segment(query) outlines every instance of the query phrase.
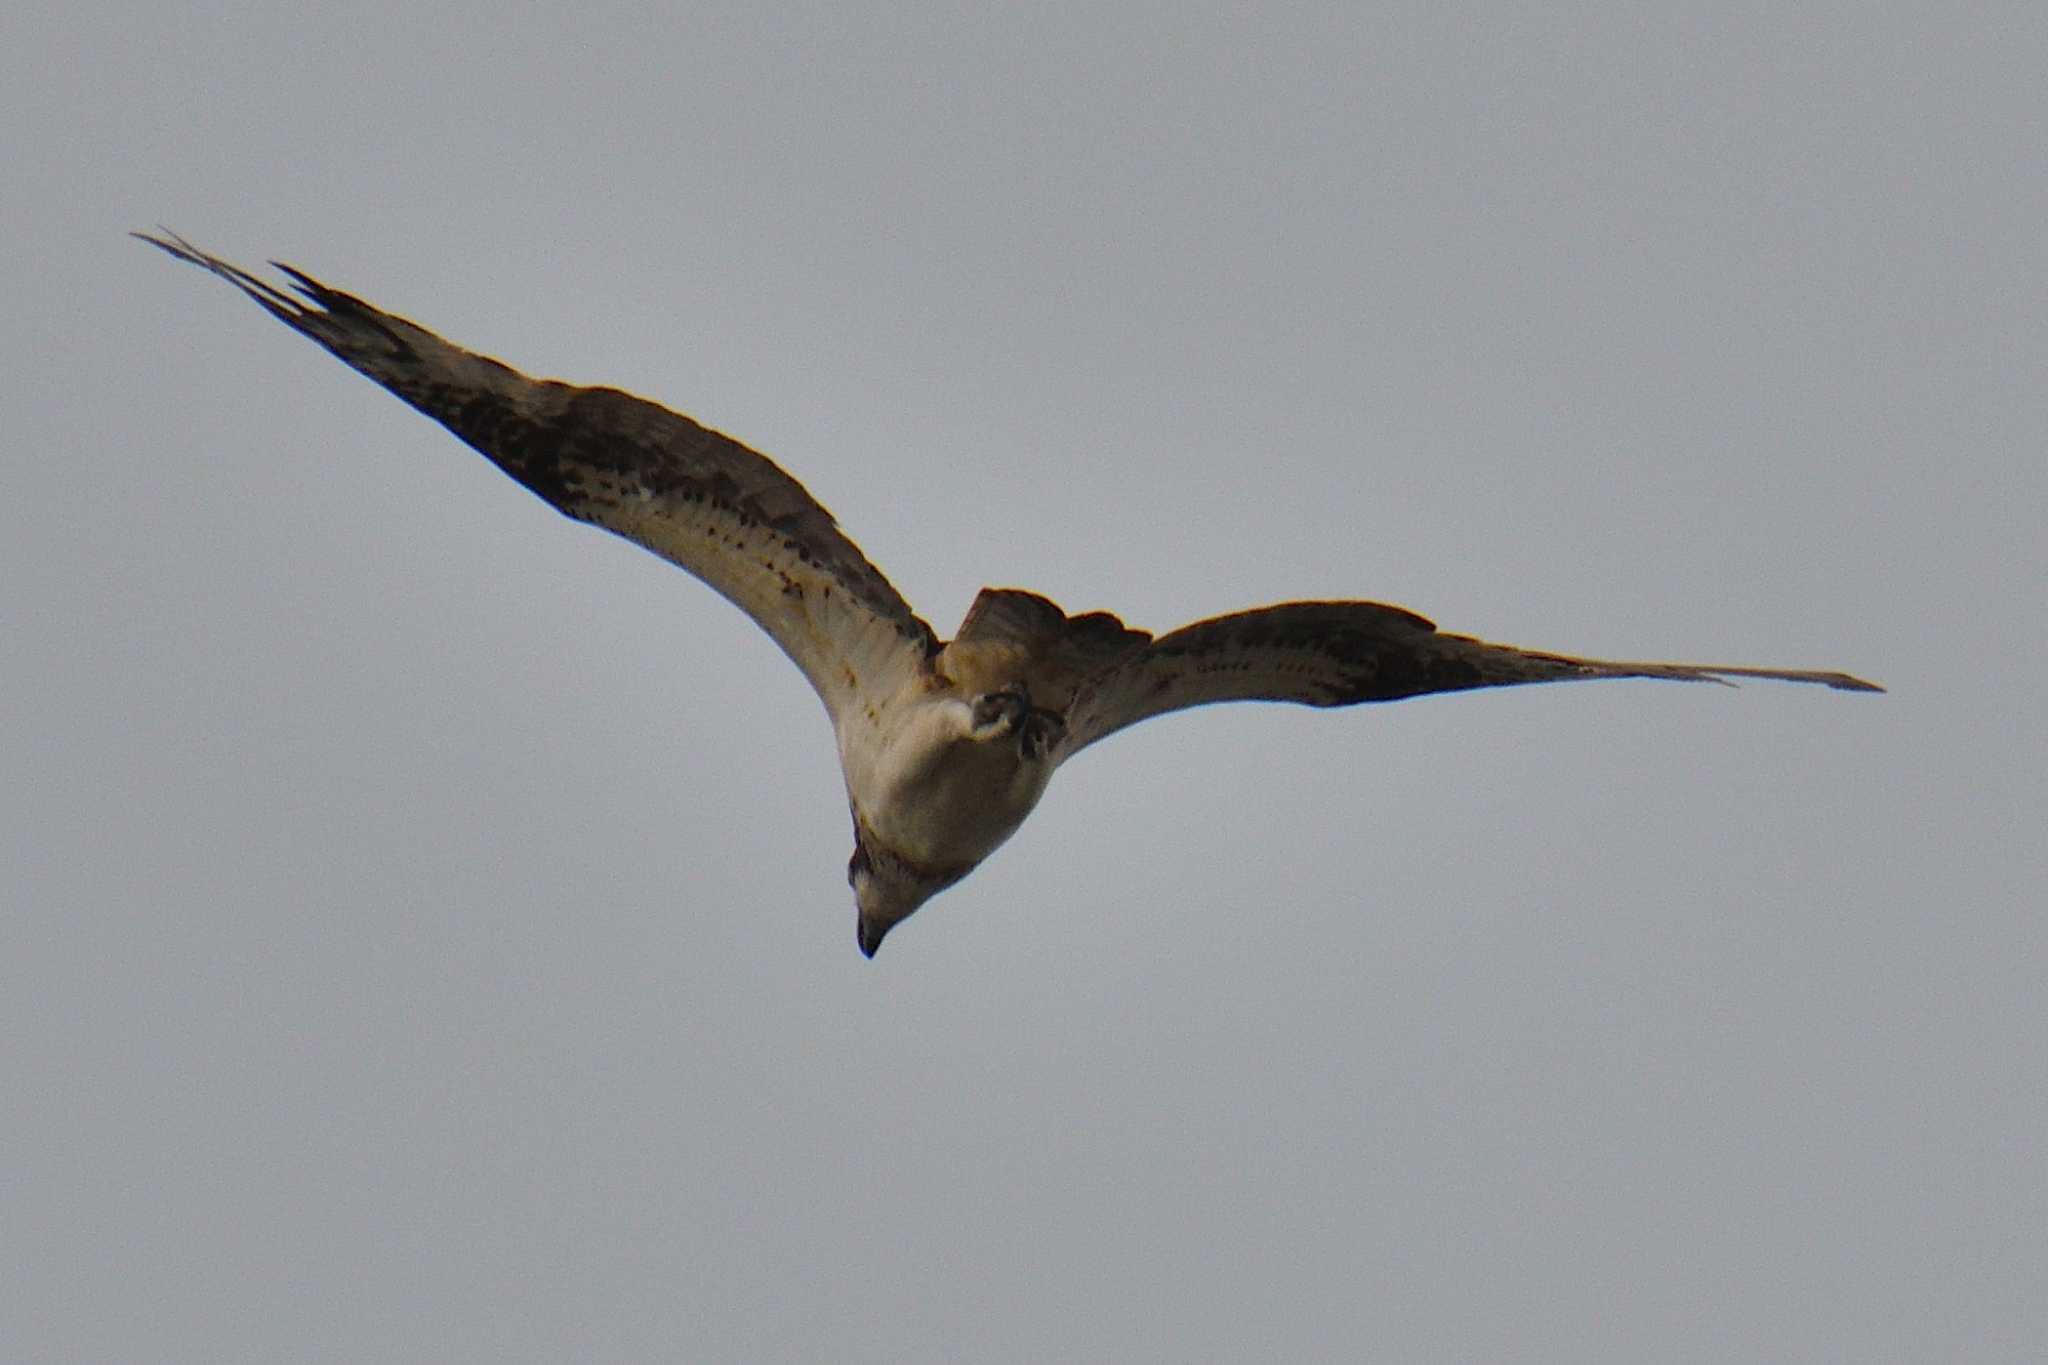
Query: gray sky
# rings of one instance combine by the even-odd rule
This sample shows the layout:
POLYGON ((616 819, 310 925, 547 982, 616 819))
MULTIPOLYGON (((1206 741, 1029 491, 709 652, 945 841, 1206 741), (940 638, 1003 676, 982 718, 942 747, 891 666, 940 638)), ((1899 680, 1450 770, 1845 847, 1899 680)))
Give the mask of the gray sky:
POLYGON ((0 18, 6 401, 0 960, 0 1358, 107 1360, 1993 1360, 2032 1357, 2048 1334, 2043 721, 2048 19, 2039 5, 1821 6, 631 6, 31 5, 0 18), (824 717, 797 672, 730 606, 648 554, 560 519, 453 439, 216 284, 121 235, 160 222, 249 265, 274 255, 529 371, 633 388, 744 438, 791 467, 942 632, 984 583, 1022 585, 1153 628, 1288 596, 1371 596, 1491 638, 1575 652, 1850 668, 1892 695, 1617 684, 1440 698, 1346 712, 1221 707, 1141 727, 1072 764, 1013 843, 862 961, 843 873, 850 835, 824 717))

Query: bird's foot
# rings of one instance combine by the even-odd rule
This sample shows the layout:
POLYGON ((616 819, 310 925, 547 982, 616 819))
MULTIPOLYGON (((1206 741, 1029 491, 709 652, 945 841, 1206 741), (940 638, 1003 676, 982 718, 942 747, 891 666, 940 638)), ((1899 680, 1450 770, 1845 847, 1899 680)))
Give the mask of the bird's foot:
POLYGON ((1032 713, 1028 691, 1020 684, 1013 685, 981 694, 973 699, 970 710, 970 738, 982 742, 1000 739, 1016 731, 1032 713))
POLYGON ((1020 746, 1023 756, 1028 760, 1043 760, 1065 735, 1066 729, 1063 717, 1057 712, 1034 708, 1020 726, 1020 746))

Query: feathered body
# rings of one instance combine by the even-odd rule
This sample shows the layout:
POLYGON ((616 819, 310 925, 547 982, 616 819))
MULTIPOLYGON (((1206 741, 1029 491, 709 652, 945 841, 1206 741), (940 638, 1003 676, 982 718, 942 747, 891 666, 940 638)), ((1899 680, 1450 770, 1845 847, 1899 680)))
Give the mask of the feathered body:
POLYGON ((1156 639, 1101 611, 1071 617, 1043 596, 1015 589, 983 589, 952 641, 942 643, 799 483, 759 453, 678 413, 617 390, 533 379, 285 266, 302 298, 286 293, 174 236, 137 236, 230 282, 276 317, 446 427, 556 509, 629 538, 694 574, 754 619, 806 674, 833 723, 856 839, 848 876, 856 894, 858 945, 871 957, 890 929, 985 860, 1031 814, 1059 763, 1105 736, 1151 716, 1221 701, 1264 700, 1333 707, 1464 689, 1629 676, 1701 682, 1755 676, 1867 692, 1878 687, 1840 672, 1597 660, 1513 648, 1440 632, 1428 620, 1398 607, 1359 601, 1287 602, 1201 621, 1156 639))

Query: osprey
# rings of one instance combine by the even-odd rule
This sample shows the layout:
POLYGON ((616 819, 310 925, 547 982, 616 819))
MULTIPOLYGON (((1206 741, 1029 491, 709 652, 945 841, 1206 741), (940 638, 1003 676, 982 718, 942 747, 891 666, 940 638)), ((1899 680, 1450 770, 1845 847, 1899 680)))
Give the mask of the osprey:
POLYGON ((1769 678, 1869 693, 1883 689, 1842 672, 1588 659, 1510 647, 1441 632, 1427 619, 1399 607, 1363 601, 1294 601, 1207 619, 1156 638, 1103 611, 1070 616, 1044 596, 1009 588, 983 588, 951 641, 941 641, 798 482, 761 454, 684 416, 619 390, 533 379, 277 262, 302 297, 287 293, 175 236, 134 235, 225 280, 289 326, 442 424, 560 512, 618 533, 690 572, 745 611, 797 664, 822 700, 834 728, 855 834, 848 875, 857 903, 857 944, 871 958, 892 928, 977 867, 1022 824, 1059 765, 1093 743, 1151 716, 1211 703, 1256 700, 1336 707, 1466 689, 1599 678, 1643 678, 1725 682, 1728 677, 1769 678))

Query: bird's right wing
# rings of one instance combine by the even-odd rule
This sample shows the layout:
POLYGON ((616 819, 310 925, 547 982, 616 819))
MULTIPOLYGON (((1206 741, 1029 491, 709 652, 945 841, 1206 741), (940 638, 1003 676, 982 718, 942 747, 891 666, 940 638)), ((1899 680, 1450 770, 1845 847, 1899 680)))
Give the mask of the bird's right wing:
POLYGON ((1057 754, 1062 760, 1097 740, 1147 718, 1191 707, 1226 701, 1278 701, 1328 708, 1477 688, 1603 678, 1641 678, 1721 682, 1740 676, 1817 684, 1843 690, 1874 692, 1882 688, 1840 672, 1693 664, 1605 661, 1527 650, 1439 632, 1429 620, 1397 607, 1368 602, 1330 601, 1280 604, 1201 621, 1163 636, 1083 685, 1068 713, 1066 736, 1057 754))
POLYGON ((800 667, 837 721, 854 706, 879 704, 926 663, 937 647, 933 633, 800 484, 761 454, 680 414, 624 392, 531 378, 285 266, 303 299, 291 295, 175 237, 136 236, 233 284, 267 311, 446 427, 560 512, 616 532, 686 569, 747 612, 800 667))

